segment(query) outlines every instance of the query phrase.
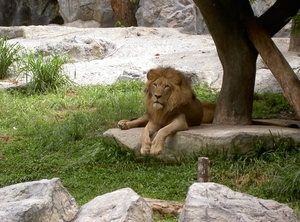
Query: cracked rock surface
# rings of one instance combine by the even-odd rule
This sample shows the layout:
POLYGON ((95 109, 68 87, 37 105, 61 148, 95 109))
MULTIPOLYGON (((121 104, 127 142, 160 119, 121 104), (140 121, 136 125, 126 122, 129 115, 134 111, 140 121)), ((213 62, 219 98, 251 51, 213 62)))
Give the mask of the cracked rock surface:
POLYGON ((277 221, 294 222, 299 221, 292 209, 283 204, 277 202, 273 200, 267 200, 261 199, 245 194, 234 191, 223 185, 212 183, 195 183, 190 186, 182 212, 180 216, 179 222, 183 222, 187 221, 192 222, 204 221, 215 222, 231 222, 238 221, 242 222, 265 221, 277 221))

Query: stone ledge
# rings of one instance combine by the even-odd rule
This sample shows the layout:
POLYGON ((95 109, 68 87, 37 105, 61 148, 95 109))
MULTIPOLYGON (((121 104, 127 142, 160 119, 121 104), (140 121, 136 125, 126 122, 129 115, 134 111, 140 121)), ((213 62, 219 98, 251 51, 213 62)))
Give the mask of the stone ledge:
MULTIPOLYGON (((253 150, 257 142, 264 142, 269 149, 274 145, 274 140, 282 139, 285 140, 289 140, 300 143, 300 130, 298 129, 275 126, 251 125, 241 126, 243 125, 224 125, 204 124, 196 127, 192 127, 187 131, 183 131, 179 132, 174 135, 167 138, 163 152, 158 157, 166 161, 177 161, 183 158, 186 158, 193 155, 198 152, 205 149, 218 150, 223 150, 228 151, 229 155, 235 149, 239 149, 240 151, 245 153, 253 150)), ((133 151, 138 156, 140 155, 139 151, 141 146, 141 133, 144 128, 135 128, 127 130, 121 130, 117 128, 107 130, 103 135, 105 143, 108 143, 127 148, 133 151)))

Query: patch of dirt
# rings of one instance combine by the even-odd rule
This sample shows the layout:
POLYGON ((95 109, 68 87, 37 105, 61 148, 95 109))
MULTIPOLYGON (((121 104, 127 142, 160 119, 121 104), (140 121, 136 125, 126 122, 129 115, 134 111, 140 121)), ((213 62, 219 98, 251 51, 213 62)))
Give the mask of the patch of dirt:
POLYGON ((299 120, 297 117, 296 113, 292 112, 285 111, 281 111, 281 112, 277 114, 275 118, 278 119, 294 120, 299 120))
POLYGON ((10 140, 10 136, 0 136, 0 142, 8 142, 10 140))

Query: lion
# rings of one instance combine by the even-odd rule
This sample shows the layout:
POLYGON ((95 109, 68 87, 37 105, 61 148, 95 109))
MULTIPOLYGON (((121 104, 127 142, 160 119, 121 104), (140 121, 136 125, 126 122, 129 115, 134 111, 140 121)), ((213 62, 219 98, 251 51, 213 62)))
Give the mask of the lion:
POLYGON ((142 145, 140 151, 142 155, 156 155, 162 152, 166 138, 170 135, 174 134, 179 131, 188 130, 189 127, 199 125, 202 123, 210 123, 213 121, 216 104, 202 103, 197 98, 191 86, 189 79, 183 74, 181 72, 169 67, 167 68, 160 67, 150 70, 147 74, 147 81, 145 85, 144 96, 144 101, 146 108, 146 114, 134 120, 120 120, 118 123, 120 129, 124 130, 137 127, 145 127, 142 133, 142 145), (151 142, 151 138, 157 131, 157 133, 151 142))

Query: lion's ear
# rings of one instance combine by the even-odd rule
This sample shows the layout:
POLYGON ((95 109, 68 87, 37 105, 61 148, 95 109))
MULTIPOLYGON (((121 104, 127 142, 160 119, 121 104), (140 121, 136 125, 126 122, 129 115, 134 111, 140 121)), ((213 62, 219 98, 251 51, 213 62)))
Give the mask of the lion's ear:
POLYGON ((172 69, 174 68, 168 68, 167 70, 166 68, 166 73, 165 75, 167 79, 171 82, 176 85, 181 85, 182 83, 183 77, 183 73, 182 75, 179 71, 172 69))
POLYGON ((147 79, 150 81, 157 79, 158 77, 157 69, 151 69, 147 74, 147 79))
POLYGON ((182 83, 182 75, 179 74, 181 73, 176 72, 178 73, 174 73, 172 81, 176 84, 179 85, 183 84, 182 83))

